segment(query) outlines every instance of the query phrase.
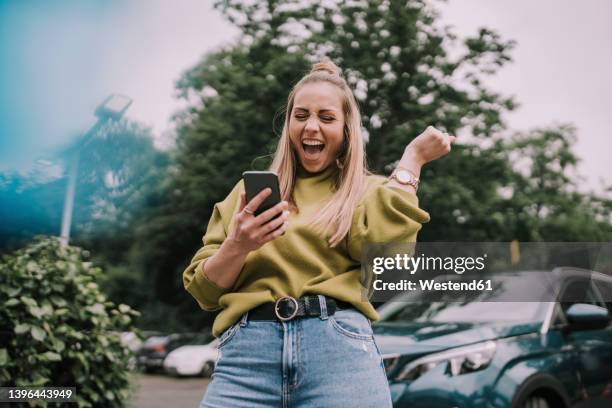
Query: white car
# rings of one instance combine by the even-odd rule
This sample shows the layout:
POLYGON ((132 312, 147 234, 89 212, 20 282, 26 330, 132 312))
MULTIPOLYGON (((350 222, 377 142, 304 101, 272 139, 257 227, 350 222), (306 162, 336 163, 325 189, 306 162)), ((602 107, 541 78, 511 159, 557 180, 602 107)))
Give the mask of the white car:
POLYGON ((163 363, 165 370, 168 374, 182 376, 189 376, 200 375, 206 377, 210 377, 213 372, 217 358, 218 352, 218 339, 214 339, 211 343, 204 345, 188 345, 180 347, 170 352, 166 357, 163 363))

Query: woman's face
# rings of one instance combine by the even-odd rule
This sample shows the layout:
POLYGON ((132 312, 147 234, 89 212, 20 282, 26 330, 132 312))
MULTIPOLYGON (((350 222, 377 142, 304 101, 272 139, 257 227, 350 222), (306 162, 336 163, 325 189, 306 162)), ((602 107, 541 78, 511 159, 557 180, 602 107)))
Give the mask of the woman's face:
POLYGON ((289 127, 290 139, 302 166, 306 171, 314 173, 319 172, 334 164, 342 146, 343 140, 343 132, 345 121, 342 105, 342 93, 336 86, 326 82, 316 82, 304 85, 295 95, 293 107, 290 118, 289 127))

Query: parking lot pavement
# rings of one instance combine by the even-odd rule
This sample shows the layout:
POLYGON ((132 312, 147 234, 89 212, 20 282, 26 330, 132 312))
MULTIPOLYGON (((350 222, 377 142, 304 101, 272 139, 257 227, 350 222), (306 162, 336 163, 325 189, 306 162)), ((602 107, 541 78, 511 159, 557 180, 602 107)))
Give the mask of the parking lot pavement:
POLYGON ((128 406, 131 408, 165 408, 169 407, 184 408, 197 408, 203 396, 207 386, 210 380, 202 378, 176 378, 163 375, 138 374, 133 374, 134 395, 128 406))

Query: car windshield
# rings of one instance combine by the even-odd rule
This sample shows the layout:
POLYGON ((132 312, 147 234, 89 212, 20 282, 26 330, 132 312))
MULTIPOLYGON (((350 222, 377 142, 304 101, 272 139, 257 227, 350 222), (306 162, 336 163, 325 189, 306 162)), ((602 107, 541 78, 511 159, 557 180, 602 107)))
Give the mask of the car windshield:
MULTIPOLYGON (((539 288, 533 284, 534 279, 523 279, 515 275, 495 276, 493 286, 504 289, 488 293, 480 292, 476 294, 459 291, 448 291, 434 300, 427 298, 422 292, 403 294, 393 299, 379 309, 382 322, 394 322, 398 321, 415 322, 437 322, 441 323, 454 322, 518 322, 539 321, 543 320, 547 302, 527 301, 533 299, 547 297, 536 293, 551 289, 544 284, 539 288), (520 294, 524 294, 526 290, 530 292, 529 297, 521 297, 520 294), (514 292, 517 296, 513 297, 514 292)), ((452 280, 456 278, 445 276, 436 278, 437 281, 452 280)))

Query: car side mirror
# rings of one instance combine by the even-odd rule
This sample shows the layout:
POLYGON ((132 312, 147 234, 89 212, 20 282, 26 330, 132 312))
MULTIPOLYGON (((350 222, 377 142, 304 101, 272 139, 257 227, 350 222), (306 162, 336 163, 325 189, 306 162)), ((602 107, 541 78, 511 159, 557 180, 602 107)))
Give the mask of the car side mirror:
POLYGON ((577 303, 568 308, 566 314, 571 330, 595 330, 604 328, 610 323, 610 317, 607 309, 605 308, 589 304, 577 303))

